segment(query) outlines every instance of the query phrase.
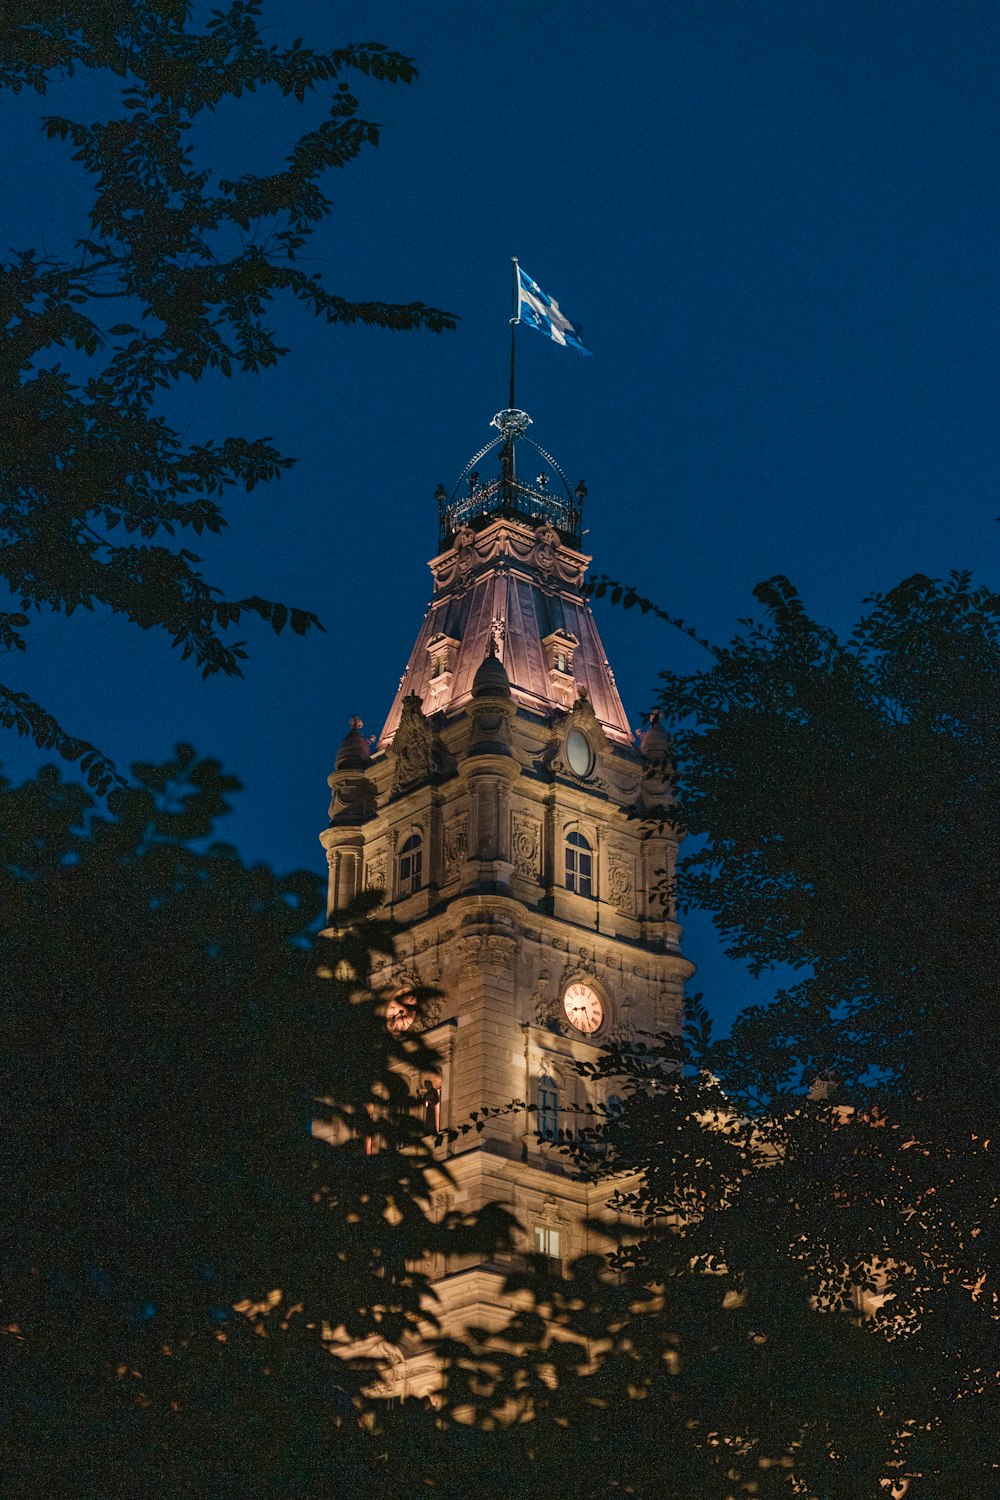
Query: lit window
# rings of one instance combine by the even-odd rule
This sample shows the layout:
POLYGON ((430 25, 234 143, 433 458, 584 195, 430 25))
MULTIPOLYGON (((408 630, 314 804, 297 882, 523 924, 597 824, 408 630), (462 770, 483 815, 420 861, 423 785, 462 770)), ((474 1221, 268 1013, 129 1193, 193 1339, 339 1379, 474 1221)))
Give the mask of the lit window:
POLYGON ((401 848, 398 863, 398 890, 399 898, 403 898, 420 890, 422 883, 422 836, 418 833, 413 833, 404 843, 401 848))
POLYGON ((440 1130, 441 1106, 441 1094, 440 1081, 429 1077, 423 1081, 419 1096, 423 1129, 426 1134, 437 1134, 440 1130))
POLYGON ((559 1101, 558 1085, 552 1077, 546 1074, 540 1077, 538 1083, 537 1117, 538 1131, 543 1140, 555 1141, 558 1134, 559 1101))
POLYGON ((550 1260, 559 1260, 561 1252, 560 1247, 560 1234, 558 1230, 542 1225, 535 1225, 534 1230, 534 1248, 536 1253, 543 1255, 550 1260))
POLYGON ((591 897, 593 889, 593 858, 590 844, 584 836, 577 832, 572 832, 567 835, 566 846, 566 888, 584 897, 591 897))

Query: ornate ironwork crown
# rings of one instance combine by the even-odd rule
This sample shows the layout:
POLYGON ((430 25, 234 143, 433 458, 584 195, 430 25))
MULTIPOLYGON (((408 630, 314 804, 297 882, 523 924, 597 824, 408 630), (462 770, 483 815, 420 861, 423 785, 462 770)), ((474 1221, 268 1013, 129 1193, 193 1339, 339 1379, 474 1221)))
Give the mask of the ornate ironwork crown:
POLYGON ((446 549, 459 529, 467 525, 477 530, 500 516, 534 526, 545 523, 554 527, 568 545, 579 548, 582 538, 582 508, 586 490, 582 481, 572 493, 562 468, 548 452, 526 435, 532 420, 524 411, 509 409, 496 413, 490 423, 500 434, 480 449, 465 465, 449 497, 442 485, 438 490, 440 545, 446 549), (517 472, 518 447, 524 444, 535 450, 560 482, 550 490, 550 476, 543 471, 532 481, 523 480, 517 472), (489 479, 482 479, 477 465, 495 449, 499 449, 500 473, 489 479))

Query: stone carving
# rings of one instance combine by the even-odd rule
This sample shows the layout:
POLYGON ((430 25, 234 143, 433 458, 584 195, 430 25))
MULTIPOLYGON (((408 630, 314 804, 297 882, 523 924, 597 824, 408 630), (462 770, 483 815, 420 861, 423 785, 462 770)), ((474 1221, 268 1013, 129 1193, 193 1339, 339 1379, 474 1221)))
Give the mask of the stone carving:
POLYGON ((390 966, 390 982, 395 990, 408 992, 419 988, 422 982, 415 969, 405 961, 398 961, 390 966))
POLYGON ((597 972, 596 965, 586 949, 581 948, 576 959, 570 954, 559 983, 560 995, 569 983, 584 976, 597 979, 597 972))
POLYGON ((461 527, 455 535, 454 545, 432 564, 437 591, 464 586, 478 568, 499 555, 535 565, 547 582, 557 579, 578 586, 584 581, 585 559, 578 553, 564 546, 554 528, 544 525, 528 536, 520 525, 499 520, 484 532, 475 532, 469 527, 461 527))
POLYGON ((634 1027, 632 1019, 632 997, 626 993, 621 999, 618 1005, 616 1019, 609 1032, 610 1039, 622 1042, 629 1042, 634 1037, 634 1027))
POLYGON ((635 899, 633 875, 633 861, 626 850, 611 848, 608 853, 607 872, 607 898, 610 904, 624 915, 633 916, 635 911, 635 899))
POLYGON ((558 1025, 560 1013, 558 996, 549 990, 549 976, 547 971, 541 971, 531 996, 531 1000, 534 1010, 534 1019, 537 1025, 552 1027, 558 1025))
POLYGON ((467 814, 461 813, 449 820, 445 827, 444 836, 445 881, 451 880, 458 877, 461 867, 467 856, 467 814))
POLYGON ((531 562, 547 577, 556 569, 558 560, 559 534, 551 525, 543 524, 536 529, 535 536, 536 540, 532 551, 531 562))
POLYGON ((506 714, 493 710, 479 710, 474 713, 474 725, 471 743, 477 744, 483 741, 494 740, 508 745, 510 738, 506 714))
POLYGON ((486 939, 487 952, 491 958, 508 963, 512 961, 518 952, 519 944, 517 938, 496 934, 489 934, 486 939))
POLYGON ((376 1363, 377 1375, 371 1382, 370 1388, 373 1392, 385 1397, 398 1395, 402 1389, 405 1378, 405 1367, 404 1358, 400 1350, 394 1345, 385 1340, 379 1340, 365 1352, 376 1363))
POLYGON ((363 776, 351 776, 335 772, 329 779, 332 794, 328 812, 331 823, 364 821, 375 812, 374 791, 363 776))
POLYGON ((542 763, 549 773, 605 792, 614 790, 604 773, 609 761, 607 753, 609 742, 591 704, 586 686, 574 683, 573 690, 577 695, 571 704, 569 712, 558 717, 554 723, 555 733, 542 755, 542 763), (590 767, 582 774, 574 769, 569 763, 565 747, 566 740, 573 729, 579 729, 596 752, 590 767))
POLYGON ((386 891, 386 852, 380 850, 369 860, 365 884, 368 889, 386 891))
POLYGON ((476 535, 472 528, 463 525, 455 536, 455 565, 461 578, 465 579, 475 566, 478 559, 475 543, 476 535))
POLYGON ((393 792, 397 792, 427 777, 431 769, 432 759, 432 731, 422 712, 420 698, 415 694, 409 694, 403 700, 399 727, 393 740, 391 752, 395 765, 393 792))
MULTIPOLYGON (((433 976, 429 974, 422 978, 406 958, 391 965, 386 978, 386 987, 395 994, 416 996, 435 984, 433 976)), ((425 1031, 438 1024, 443 1015, 444 1005, 442 996, 432 995, 418 1001, 418 1014, 411 1029, 415 1032, 425 1031)))
POLYGON ((607 780, 611 788, 621 796, 630 799, 638 797, 642 783, 642 772, 616 766, 609 770, 607 780))
POLYGON ((469 934, 458 938, 455 944, 460 970, 465 974, 475 970, 481 962, 483 943, 483 938, 481 934, 469 934))
POLYGON ((456 939, 454 944, 460 967, 466 974, 473 972, 486 962, 512 963, 521 945, 516 937, 493 931, 464 934, 456 939))
POLYGON ((440 996, 434 996, 421 1003, 420 1010, 415 1030, 424 1031, 431 1029, 439 1023, 443 1014, 443 1002, 440 996))
POLYGON ((512 815, 512 833, 511 844, 515 874, 530 879, 537 878, 540 841, 540 825, 533 817, 515 811, 512 815))

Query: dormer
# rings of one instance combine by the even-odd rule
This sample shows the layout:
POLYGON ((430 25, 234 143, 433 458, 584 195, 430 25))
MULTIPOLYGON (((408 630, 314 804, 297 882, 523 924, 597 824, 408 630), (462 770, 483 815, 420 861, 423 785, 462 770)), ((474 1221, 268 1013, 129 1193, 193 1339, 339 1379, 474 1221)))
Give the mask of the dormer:
POLYGON ((553 699, 563 707, 570 707, 576 698, 577 691, 574 673, 574 654, 580 644, 578 638, 569 631, 559 628, 542 639, 553 699))
POLYGON ((429 685, 423 701, 424 712, 430 714, 450 701, 456 655, 460 644, 458 640, 442 632, 438 632, 431 637, 426 647, 429 664, 429 685))

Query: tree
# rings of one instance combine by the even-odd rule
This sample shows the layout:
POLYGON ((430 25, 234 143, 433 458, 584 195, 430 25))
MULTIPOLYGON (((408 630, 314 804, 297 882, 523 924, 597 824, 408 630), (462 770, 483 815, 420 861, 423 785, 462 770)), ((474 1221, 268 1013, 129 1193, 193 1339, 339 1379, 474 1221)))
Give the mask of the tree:
POLYGON ((988 1025, 1000 940, 993 912, 1000 853, 995 821, 1000 741, 1000 598, 964 573, 940 582, 918 575, 869 602, 870 608, 846 642, 812 620, 788 581, 776 578, 756 591, 768 615, 697 675, 664 677, 663 699, 673 717, 683 817, 707 842, 691 861, 690 898, 711 908, 731 950, 757 968, 785 961, 804 975, 769 1008, 748 1010, 709 1058, 734 1098, 747 1108, 787 1114, 805 1086, 823 1076, 836 1084, 831 1106, 841 1125, 803 1153, 803 1176, 813 1189, 799 1217, 819 1262, 862 1285, 872 1264, 886 1268, 888 1299, 869 1320, 872 1339, 896 1337, 906 1373, 904 1406, 879 1398, 906 1438, 909 1468, 934 1495, 985 1492, 996 1472, 997 1196, 990 1164, 997 1123, 996 1040, 988 1025))
POLYGON ((362 1418, 375 1362, 335 1358, 322 1336, 324 1327, 353 1340, 399 1341, 434 1322, 427 1257, 503 1247, 509 1231, 502 1209, 471 1217, 430 1207, 441 1175, 409 1100, 401 1065, 428 1067, 435 1059, 416 1033, 395 1039, 383 1024, 387 998, 368 989, 372 958, 391 950, 392 930, 359 907, 338 938, 311 936, 323 910, 320 883, 311 874, 276 875, 210 838, 235 781, 183 746, 168 765, 132 767, 134 786, 112 794, 106 811, 50 769, 25 786, 0 788, 4 1088, 0 1248, 1 1488, 10 1496, 326 1496, 351 1473, 354 1492, 385 1494, 385 1431, 410 1417, 401 1411, 362 1418))
POLYGON ((660 706, 672 729, 680 823, 695 839, 680 880, 681 899, 713 911, 730 951, 757 971, 783 962, 803 976, 771 1005, 744 1011, 729 1038, 714 1043, 703 1006, 691 1003, 683 1051, 669 1038, 611 1047, 596 1066, 624 1103, 561 1146, 574 1168, 608 1184, 609 1203, 624 1213, 611 1264, 580 1262, 567 1282, 512 1279, 525 1305, 504 1336, 451 1350, 450 1401, 468 1406, 498 1494, 516 1472, 521 1493, 542 1496, 572 1467, 578 1495, 674 1496, 688 1500, 805 1495, 820 1500, 984 1494, 996 1487, 998 1337, 995 1041, 988 1022, 997 969, 995 902, 1000 598, 959 574, 943 582, 917 576, 875 600, 846 641, 811 619, 788 581, 776 578, 756 591, 765 613, 697 673, 665 674, 660 706), (610 1475, 596 1457, 612 1441, 616 1459, 610 1475), (511 1441, 495 1424, 509 1412, 518 1416, 511 1441))
MULTIPOLYGON (((382 83, 408 83, 416 74, 411 60, 372 42, 318 52, 297 39, 287 46, 264 40, 263 0, 235 0, 197 26, 188 0, 12 1, 0 19, 0 88, 45 92, 48 81, 88 70, 107 83, 108 115, 93 125, 53 116, 44 121, 49 137, 67 143, 94 186, 87 234, 62 258, 23 249, 0 263, 0 483, 0 573, 11 595, 0 617, 0 644, 7 651, 26 649, 29 611, 109 608, 142 628, 160 631, 204 672, 238 675, 247 650, 226 635, 246 614, 301 635, 319 623, 314 614, 260 597, 226 598, 203 577, 197 555, 174 539, 218 532, 226 525, 220 497, 277 478, 290 464, 267 439, 232 436, 189 442, 171 426, 169 397, 185 381, 266 370, 285 352, 268 318, 275 301, 290 296, 330 324, 361 322, 396 329, 452 327, 453 316, 421 303, 350 302, 299 265, 299 254, 332 208, 320 185, 328 170, 345 167, 379 137, 344 79, 351 72, 382 83), (281 168, 261 171, 251 157, 242 176, 225 180, 199 161, 197 128, 201 116, 261 88, 301 105, 313 94, 330 98, 328 115, 299 137, 281 168)), ((81 764, 93 788, 104 792, 118 778, 108 757, 68 733, 28 694, 0 686, 0 722, 81 764)))

